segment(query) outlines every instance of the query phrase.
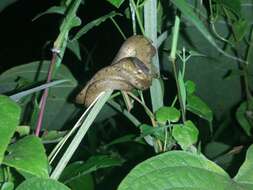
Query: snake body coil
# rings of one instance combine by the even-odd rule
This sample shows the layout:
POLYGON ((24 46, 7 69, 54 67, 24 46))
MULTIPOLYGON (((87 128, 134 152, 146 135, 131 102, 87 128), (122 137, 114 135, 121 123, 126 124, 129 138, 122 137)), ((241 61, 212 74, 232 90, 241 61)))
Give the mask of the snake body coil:
POLYGON ((82 91, 78 94, 76 98, 76 102, 80 104, 85 104, 85 106, 89 106, 96 98, 100 93, 108 89, 117 90, 130 91, 136 89, 144 90, 150 87, 153 76, 151 72, 151 60, 155 53, 155 48, 152 46, 150 41, 145 37, 140 35, 136 35, 129 38, 124 42, 116 56, 110 66, 105 67, 98 71, 86 85, 82 91))

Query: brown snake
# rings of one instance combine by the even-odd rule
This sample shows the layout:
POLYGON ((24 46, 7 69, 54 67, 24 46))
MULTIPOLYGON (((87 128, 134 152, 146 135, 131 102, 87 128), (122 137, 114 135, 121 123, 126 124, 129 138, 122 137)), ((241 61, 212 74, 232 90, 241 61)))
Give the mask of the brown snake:
POLYGON ((116 56, 113 60, 111 65, 103 68, 97 72, 76 97, 76 102, 80 104, 84 104, 87 108, 96 98, 100 93, 108 89, 117 90, 130 91, 134 89, 144 90, 150 87, 152 81, 153 75, 151 71, 151 60, 154 55, 156 51, 154 47, 148 39, 140 35, 136 35, 129 38, 124 42, 116 56))

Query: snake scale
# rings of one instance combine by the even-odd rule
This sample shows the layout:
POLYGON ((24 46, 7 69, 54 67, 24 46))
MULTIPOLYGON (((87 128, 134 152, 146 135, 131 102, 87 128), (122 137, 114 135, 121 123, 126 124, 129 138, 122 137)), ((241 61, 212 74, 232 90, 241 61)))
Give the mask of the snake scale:
POLYGON ((155 48, 147 38, 141 35, 134 35, 127 39, 122 45, 111 65, 103 68, 96 73, 76 97, 76 103, 83 104, 87 107, 93 102, 100 93, 108 89, 117 90, 130 91, 134 89, 144 90, 149 88, 151 84, 153 76, 151 69, 151 60, 156 52, 155 48))

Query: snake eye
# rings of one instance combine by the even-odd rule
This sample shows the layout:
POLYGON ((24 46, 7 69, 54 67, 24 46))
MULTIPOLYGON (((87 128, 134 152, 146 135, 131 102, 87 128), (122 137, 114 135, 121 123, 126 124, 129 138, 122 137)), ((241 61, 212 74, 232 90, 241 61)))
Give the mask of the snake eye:
POLYGON ((139 74, 144 73, 145 74, 149 74, 149 68, 139 59, 135 57, 131 57, 131 60, 135 65, 138 69, 137 70, 137 71, 139 74))

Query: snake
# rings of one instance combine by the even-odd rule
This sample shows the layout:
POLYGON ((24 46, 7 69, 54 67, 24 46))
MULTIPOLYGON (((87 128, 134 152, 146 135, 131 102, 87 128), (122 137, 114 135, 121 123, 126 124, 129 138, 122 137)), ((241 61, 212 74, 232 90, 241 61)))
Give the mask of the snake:
POLYGON ((87 107, 95 100, 100 93, 109 89, 114 90, 128 91, 132 91, 133 89, 144 90, 148 89, 151 85, 153 76, 152 70, 151 61, 156 52, 155 48, 150 40, 144 36, 140 35, 135 35, 130 37, 123 43, 115 57, 110 65, 103 68, 93 75, 93 77, 88 81, 83 89, 79 93, 76 97, 76 103, 84 105, 87 107))

